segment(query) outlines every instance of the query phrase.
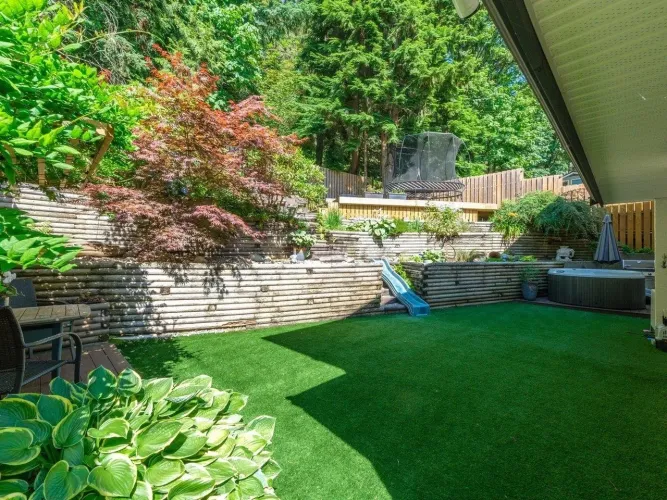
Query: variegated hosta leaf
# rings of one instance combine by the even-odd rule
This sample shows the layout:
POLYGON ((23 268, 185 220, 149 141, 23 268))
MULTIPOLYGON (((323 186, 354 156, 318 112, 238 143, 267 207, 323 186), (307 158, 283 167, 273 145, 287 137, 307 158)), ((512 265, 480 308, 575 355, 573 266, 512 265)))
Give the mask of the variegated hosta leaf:
POLYGON ((276 419, 270 416, 259 416, 254 419, 247 424, 247 429, 259 433, 267 442, 271 442, 272 440, 275 429, 276 419))
POLYGON ((117 382, 114 374, 104 366, 100 365, 89 374, 88 391, 91 396, 96 400, 105 400, 111 398, 115 395, 117 382))
POLYGON ((42 445, 50 440, 52 431, 52 426, 47 422, 37 419, 30 419, 17 423, 16 426, 28 429, 33 433, 33 444, 42 445))
POLYGON ((195 431, 188 431, 184 433, 181 432, 162 453, 165 458, 174 459, 183 459, 195 455, 203 448, 207 441, 207 436, 201 432, 195 431))
POLYGON ((191 478, 179 482, 169 490, 168 499, 171 500, 197 500, 206 496, 212 492, 215 485, 214 479, 198 478, 191 478))
POLYGON ((13 427, 16 423, 25 420, 37 418, 37 409, 36 405, 26 400, 15 398, 9 398, 0 401, 0 428, 5 427, 13 427))
POLYGON ((142 385, 145 400, 155 401, 159 401, 165 398, 171 391, 173 387, 173 378, 159 378, 155 379, 143 380, 142 385))
POLYGON ((230 430, 222 426, 214 425, 207 433, 207 438, 206 446, 211 448, 215 448, 224 442, 230 434, 230 430))
POLYGON ((136 372, 128 368, 127 368, 118 375, 117 390, 119 395, 125 397, 129 397, 138 393, 142 387, 142 379, 136 372))
POLYGON ((53 443, 56 448, 66 448, 74 445, 83 439, 87 429, 90 417, 90 411, 87 406, 83 406, 70 413, 62 420, 57 424, 53 431, 53 443))
POLYGON ((237 474, 236 469, 232 466, 230 462, 223 460, 218 460, 206 466, 207 470, 211 476, 215 481, 216 486, 220 486, 219 485, 235 476, 237 474))
POLYGON ((98 429, 94 428, 91 428, 87 431, 89 436, 95 439, 103 439, 116 437, 119 438, 126 438, 130 429, 130 425, 128 421, 122 418, 111 418, 103 422, 98 429))
POLYGON ((39 456, 40 448, 38 445, 33 445, 33 434, 29 429, 14 427, 0 429, 0 464, 12 466, 18 466, 29 463, 39 456))
POLYGON ((181 423, 175 420, 157 422, 144 429, 138 434, 136 439, 137 445, 137 456, 140 458, 146 458, 165 449, 176 437, 180 431, 181 427, 181 423))
POLYGON ((93 469, 88 476, 88 484, 102 495, 112 497, 128 497, 133 493, 137 478, 137 471, 136 466, 127 456, 120 454, 109 454, 103 459, 100 466, 93 469))
POLYGON ((70 468, 69 464, 66 461, 62 460, 52 466, 46 476, 43 486, 43 495, 46 500, 68 500, 74 497, 86 488, 88 473, 88 469, 84 466, 78 466, 70 468))
POLYGON ((145 474, 146 481, 155 486, 162 486, 172 482, 181 477, 185 473, 185 468, 182 461, 178 460, 174 460, 160 459, 148 467, 145 474))
POLYGON ((182 403, 188 401, 196 396, 201 391, 211 388, 212 380, 210 376, 204 375, 199 375, 199 376, 183 381, 176 386, 167 397, 168 400, 175 403, 182 403))
POLYGON ((246 449, 250 451, 253 456, 263 450, 268 443, 268 441, 261 436, 258 432, 252 431, 244 432, 238 434, 236 438, 237 445, 246 449))
POLYGON ((37 402, 38 418, 49 423, 53 426, 57 425, 64 417, 72 411, 72 405, 70 401, 63 397, 55 395, 42 395, 37 402))
POLYGON ((0 480, 0 497, 3 497, 12 493, 27 493, 29 486, 27 482, 23 480, 17 479, 10 479, 6 480, 0 480))
POLYGON ((256 463, 249 459, 240 457, 230 457, 224 460, 229 463, 236 470, 238 478, 243 479, 250 476, 255 473, 259 469, 256 463))
POLYGON ((241 499, 245 500, 249 500, 257 498, 263 496, 264 492, 263 486, 259 480, 256 477, 252 476, 242 480, 237 481, 237 489, 240 495, 241 499))
POLYGON ((153 491, 151 486, 149 483, 142 481, 137 481, 135 488, 131 495, 131 500, 153 500, 153 491))
POLYGON ((228 413, 236 413, 243 409, 246 405, 248 400, 248 396, 235 392, 231 394, 227 408, 224 410, 228 413))

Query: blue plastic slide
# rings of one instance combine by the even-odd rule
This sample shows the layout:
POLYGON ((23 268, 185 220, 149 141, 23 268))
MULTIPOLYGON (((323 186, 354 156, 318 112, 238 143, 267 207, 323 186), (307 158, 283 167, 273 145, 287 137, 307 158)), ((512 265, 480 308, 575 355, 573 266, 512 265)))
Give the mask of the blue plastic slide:
POLYGON ((384 258, 380 261, 383 267, 382 278, 398 301, 407 307, 409 314, 416 317, 427 316, 430 312, 430 306, 414 292, 411 289, 407 284, 393 269, 388 261, 384 258))

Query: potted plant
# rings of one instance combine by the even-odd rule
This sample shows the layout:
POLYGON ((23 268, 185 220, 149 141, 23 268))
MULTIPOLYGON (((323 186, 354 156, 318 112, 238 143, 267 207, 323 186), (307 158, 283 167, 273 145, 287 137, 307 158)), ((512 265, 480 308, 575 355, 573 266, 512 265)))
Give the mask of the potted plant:
POLYGON ((407 198, 407 193, 397 190, 392 190, 389 194, 389 199, 393 199, 406 200, 407 198))
POLYGON ((366 198, 383 198, 383 188, 382 183, 376 180, 372 180, 366 185, 366 190, 364 196, 366 198))
POLYGON ((302 229, 299 229, 292 232, 288 235, 288 240, 293 246, 293 255, 296 256, 296 260, 304 260, 308 254, 310 249, 315 243, 315 237, 302 229))
POLYGON ((522 268, 521 275, 522 284, 521 287, 522 293, 524 300, 532 301, 537 298, 538 290, 538 285, 537 281, 539 276, 539 272, 537 268, 531 265, 528 265, 522 268))

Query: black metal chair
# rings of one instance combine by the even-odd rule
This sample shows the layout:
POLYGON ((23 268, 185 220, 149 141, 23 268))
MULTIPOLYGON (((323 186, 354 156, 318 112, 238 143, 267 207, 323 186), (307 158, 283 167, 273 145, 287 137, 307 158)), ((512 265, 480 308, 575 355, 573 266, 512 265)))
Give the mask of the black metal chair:
POLYGON ((63 332, 43 338, 38 341, 30 343, 25 342, 22 330, 11 308, 3 305, 0 309, 0 395, 20 392, 22 386, 67 364, 74 364, 75 369, 74 378, 75 383, 80 382, 80 374, 82 350, 82 343, 78 336, 69 332, 63 332), (26 359, 26 349, 50 342, 64 336, 69 336, 75 347, 74 361, 62 360, 34 360, 26 359))

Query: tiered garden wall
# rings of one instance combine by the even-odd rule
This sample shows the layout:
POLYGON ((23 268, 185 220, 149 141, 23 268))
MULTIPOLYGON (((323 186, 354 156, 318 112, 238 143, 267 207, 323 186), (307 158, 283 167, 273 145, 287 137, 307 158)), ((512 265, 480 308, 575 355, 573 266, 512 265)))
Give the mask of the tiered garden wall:
POLYGON ((108 304, 108 326, 93 318, 79 322, 75 329, 84 336, 97 336, 107 334, 157 334, 196 331, 225 331, 281 324, 342 318, 353 315, 380 311, 381 266, 373 263, 338 264, 312 263, 298 264, 253 264, 246 267, 198 264, 144 264, 113 260, 82 260, 76 268, 62 275, 45 270, 29 270, 21 272, 21 276, 33 279, 39 297, 75 301, 95 297, 108 304))
POLYGON ((502 301, 518 299, 522 297, 521 288, 521 272, 526 266, 534 267, 539 271, 538 288, 540 294, 546 294, 548 269, 562 267, 562 264, 553 262, 533 262, 529 263, 509 262, 507 263, 433 263, 429 264, 413 263, 404 263, 403 266, 412 281, 414 289, 433 307, 440 307, 502 301))
MULTIPOLYGON (((125 255, 126 249, 133 236, 132 228, 112 222, 108 216, 101 215, 94 209, 85 205, 85 198, 77 194, 64 192, 58 193, 58 201, 51 200, 41 191, 31 186, 22 185, 19 196, 0 196, 0 207, 15 208, 21 209, 36 221, 47 226, 53 233, 70 237, 72 243, 83 246, 82 256, 97 256, 112 255, 120 258, 125 255)), ((267 237, 256 241, 247 237, 237 238, 222 246, 215 252, 216 256, 248 258, 254 254, 259 254, 273 258, 286 258, 290 252, 285 235, 268 231, 267 237)))
POLYGON ((472 232, 467 232, 449 241, 443 241, 427 234, 405 233, 397 237, 378 240, 363 232, 332 231, 326 241, 318 242, 312 250, 313 258, 343 254, 356 259, 396 258, 401 255, 405 256, 416 255, 427 249, 442 251, 452 259, 457 251, 477 250, 485 255, 492 251, 509 252, 515 255, 532 255, 541 259, 554 259, 558 248, 564 245, 575 249, 575 260, 591 260, 593 251, 589 241, 549 237, 542 234, 527 234, 511 241, 505 240, 500 233, 490 231, 490 223, 477 223, 471 225, 472 232))

